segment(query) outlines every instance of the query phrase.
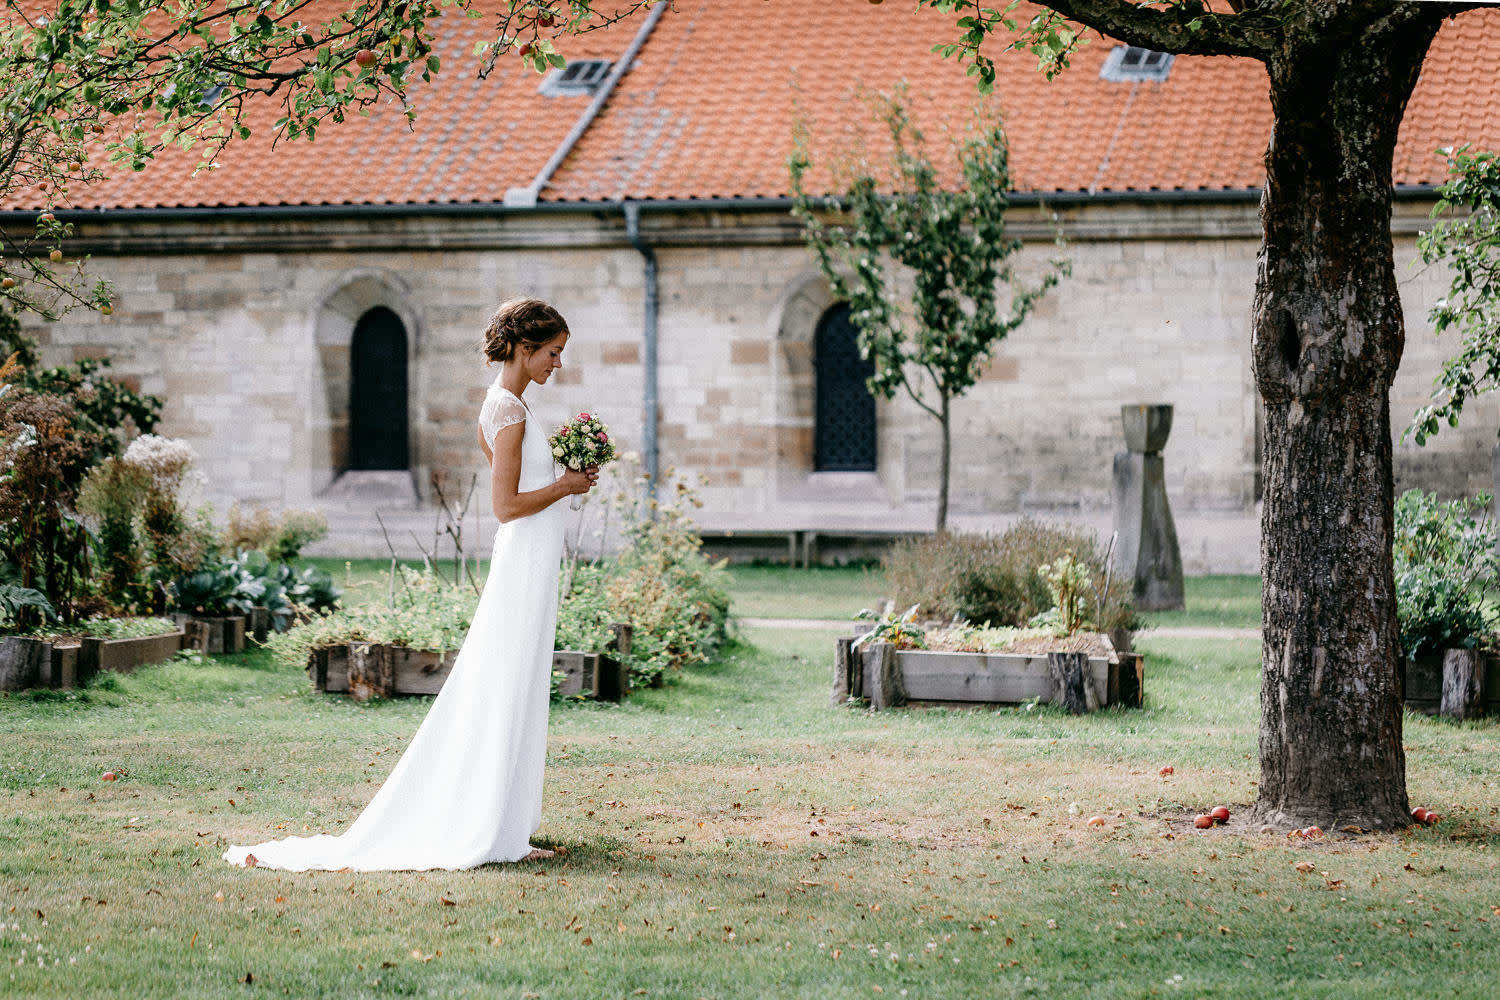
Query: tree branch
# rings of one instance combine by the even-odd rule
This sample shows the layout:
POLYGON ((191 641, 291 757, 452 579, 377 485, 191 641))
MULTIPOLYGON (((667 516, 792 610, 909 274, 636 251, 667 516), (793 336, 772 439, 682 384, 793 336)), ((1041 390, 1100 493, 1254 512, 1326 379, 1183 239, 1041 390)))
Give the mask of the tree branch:
POLYGON ((1276 17, 1255 8, 1228 14, 1212 12, 1195 0, 1172 4, 1164 8, 1148 7, 1126 0, 1035 0, 1066 18, 1127 44, 1175 54, 1234 55, 1263 59, 1278 47, 1282 34, 1282 22, 1276 17))

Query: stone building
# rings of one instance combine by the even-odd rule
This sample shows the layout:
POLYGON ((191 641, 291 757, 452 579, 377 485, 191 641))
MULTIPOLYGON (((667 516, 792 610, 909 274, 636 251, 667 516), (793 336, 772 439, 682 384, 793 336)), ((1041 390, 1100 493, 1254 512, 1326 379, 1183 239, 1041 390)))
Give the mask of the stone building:
MULTIPOLYGON (((851 326, 816 269, 788 212, 786 163, 795 115, 805 115, 818 150, 880 149, 876 126, 855 91, 908 81, 919 122, 961 121, 976 94, 961 67, 928 51, 954 29, 942 16, 887 7, 680 1, 641 19, 563 43, 572 66, 544 79, 506 60, 481 81, 466 58, 488 22, 459 21, 443 34, 444 69, 431 88, 415 90, 416 127, 408 131, 395 108, 320 130, 316 142, 264 142, 276 109, 256 109, 257 136, 194 177, 186 156, 79 191, 59 215, 80 225, 74 245, 121 293, 112 318, 78 314, 36 329, 49 361, 109 352, 119 370, 168 400, 161 431, 195 443, 215 502, 325 508, 335 528, 321 551, 357 556, 385 553, 377 509, 404 550, 434 522, 430 476, 480 480, 470 527, 484 544, 493 528, 474 417, 493 373, 479 359, 480 332, 497 302, 517 294, 539 295, 557 304, 573 328, 562 374, 532 401, 544 418, 597 410, 629 447, 707 480, 700 520, 709 531, 847 533, 931 528, 935 508, 938 426, 907 400, 873 402, 851 372, 851 326)), ((1024 53, 1001 56, 997 92, 1015 168, 1014 231, 1025 239, 1023 271, 1052 256, 1054 215, 1074 271, 997 353, 981 384, 954 406, 953 524, 998 529, 1024 513, 1107 527, 1121 404, 1166 401, 1177 408, 1165 466, 1188 572, 1253 570, 1257 561, 1260 437, 1249 345, 1262 155, 1271 122, 1263 69, 1251 60, 1158 56, 1095 39, 1050 83, 1024 53)), ((1427 395, 1445 349, 1425 320, 1446 276, 1414 267, 1415 246, 1446 168, 1438 146, 1500 141, 1500 13, 1468 14, 1440 34, 1411 102, 1396 159, 1394 238, 1408 325, 1406 356, 1391 399, 1396 435, 1427 395)), ((1397 440, 1397 482, 1461 495, 1490 487, 1497 402, 1481 400, 1459 428, 1421 449, 1397 440)))

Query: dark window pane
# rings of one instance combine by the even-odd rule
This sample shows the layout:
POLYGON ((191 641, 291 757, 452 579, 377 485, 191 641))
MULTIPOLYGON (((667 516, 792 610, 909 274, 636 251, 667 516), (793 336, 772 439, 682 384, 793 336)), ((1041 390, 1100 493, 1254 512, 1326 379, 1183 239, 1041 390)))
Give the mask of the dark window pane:
POLYGON ((851 320, 848 305, 838 305, 829 310, 820 321, 815 337, 815 400, 814 467, 820 471, 874 471, 876 459, 875 399, 864 383, 874 372, 874 362, 860 358, 857 341, 857 330, 851 320))
POLYGON ((365 313, 356 324, 351 344, 350 465, 351 469, 405 469, 409 468, 408 431, 407 340, 404 325, 394 312, 384 307, 376 307, 365 313))

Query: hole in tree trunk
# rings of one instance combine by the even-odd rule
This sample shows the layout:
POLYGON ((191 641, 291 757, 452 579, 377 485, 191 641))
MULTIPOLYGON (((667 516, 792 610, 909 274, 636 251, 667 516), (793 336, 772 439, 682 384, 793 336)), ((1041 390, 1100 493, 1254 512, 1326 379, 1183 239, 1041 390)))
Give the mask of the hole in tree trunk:
POLYGON ((1301 345, 1294 321, 1289 313, 1281 310, 1278 315, 1278 345, 1283 358, 1289 369, 1295 370, 1299 366, 1301 351, 1301 345))

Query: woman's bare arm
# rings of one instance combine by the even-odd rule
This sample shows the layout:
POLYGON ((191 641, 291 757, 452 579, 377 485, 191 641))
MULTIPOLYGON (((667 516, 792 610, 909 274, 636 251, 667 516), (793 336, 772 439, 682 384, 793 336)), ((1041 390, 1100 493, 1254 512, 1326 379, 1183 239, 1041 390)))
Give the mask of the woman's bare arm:
POLYGON ((539 489, 518 493, 519 477, 525 422, 519 421, 500 429, 495 435, 493 453, 485 441, 482 429, 478 432, 481 447, 490 463, 492 471, 491 491, 493 511, 498 520, 503 523, 536 513, 574 492, 562 477, 539 489))

